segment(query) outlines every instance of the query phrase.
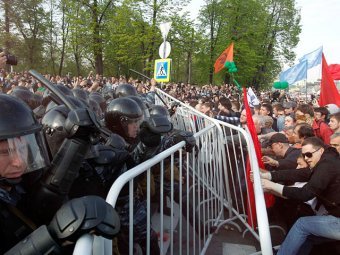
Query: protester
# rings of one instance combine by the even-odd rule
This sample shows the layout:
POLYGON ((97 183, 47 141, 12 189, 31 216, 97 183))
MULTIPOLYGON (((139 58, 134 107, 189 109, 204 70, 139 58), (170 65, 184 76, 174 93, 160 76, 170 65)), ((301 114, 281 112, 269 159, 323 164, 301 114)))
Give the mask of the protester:
POLYGON ((263 162, 267 165, 266 169, 269 170, 273 170, 292 169, 296 168, 297 164, 297 159, 300 153, 300 150, 289 146, 289 142, 287 138, 284 134, 279 133, 272 135, 269 141, 269 145, 274 153, 275 156, 280 158, 276 160, 268 156, 263 156, 263 162))
POLYGON ((325 122, 327 117, 329 113, 326 107, 319 107, 314 109, 314 114, 315 118, 312 125, 315 135, 324 141, 325 144, 329 144, 330 140, 330 137, 333 133, 332 129, 328 126, 326 122, 325 122))
POLYGON ((334 133, 336 133, 340 132, 340 112, 337 112, 337 113, 330 115, 330 120, 329 125, 331 129, 334 133))
POLYGON ((334 133, 330 138, 330 146, 334 147, 339 153, 340 155, 340 132, 336 133, 334 133))
POLYGON ((300 251, 308 255, 313 245, 313 240, 321 242, 329 241, 324 238, 340 240, 338 223, 340 215, 340 196, 339 198, 340 187, 338 184, 340 181, 340 173, 335 166, 339 166, 340 160, 338 154, 334 148, 327 148, 320 138, 312 137, 304 140, 301 151, 308 165, 308 168, 296 170, 282 170, 277 172, 267 173, 261 181, 264 192, 270 192, 289 199, 294 199, 302 201, 307 201, 315 197, 327 210, 330 214, 323 216, 313 216, 300 218, 293 226, 280 248, 278 254, 299 254, 300 251), (281 181, 305 181, 308 183, 302 187, 291 187, 276 183, 281 181), (313 234, 313 239, 308 238, 313 234))

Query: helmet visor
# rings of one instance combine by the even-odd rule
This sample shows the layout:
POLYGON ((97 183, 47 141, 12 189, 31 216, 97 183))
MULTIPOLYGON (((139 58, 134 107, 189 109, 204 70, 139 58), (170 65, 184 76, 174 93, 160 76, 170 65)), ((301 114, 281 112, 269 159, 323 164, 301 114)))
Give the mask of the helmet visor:
POLYGON ((139 127, 143 121, 144 119, 144 117, 143 116, 136 118, 130 118, 125 116, 121 118, 121 123, 123 127, 127 127, 130 124, 135 124, 139 127))
POLYGON ((35 133, 31 134, 25 135, 17 137, 5 139, 0 141, 0 176, 6 178, 16 178, 21 177, 21 175, 25 173, 34 171, 48 166, 48 159, 44 143, 40 133, 35 133))

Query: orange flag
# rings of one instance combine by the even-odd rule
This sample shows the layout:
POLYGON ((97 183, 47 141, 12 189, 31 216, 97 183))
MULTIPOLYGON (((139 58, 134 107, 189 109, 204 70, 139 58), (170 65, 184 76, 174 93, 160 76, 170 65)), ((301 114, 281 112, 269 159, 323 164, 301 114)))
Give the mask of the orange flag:
POLYGON ((224 68, 224 66, 225 62, 230 61, 228 62, 233 62, 233 53, 234 43, 232 42, 222 53, 218 58, 215 63, 214 66, 214 73, 217 73, 224 68))

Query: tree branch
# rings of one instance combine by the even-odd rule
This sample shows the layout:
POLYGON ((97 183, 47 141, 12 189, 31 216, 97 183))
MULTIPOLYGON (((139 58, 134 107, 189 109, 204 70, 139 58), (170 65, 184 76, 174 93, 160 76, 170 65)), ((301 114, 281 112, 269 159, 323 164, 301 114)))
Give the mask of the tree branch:
POLYGON ((105 14, 105 13, 113 1, 114 0, 109 0, 104 9, 99 19, 98 23, 100 24, 105 14))

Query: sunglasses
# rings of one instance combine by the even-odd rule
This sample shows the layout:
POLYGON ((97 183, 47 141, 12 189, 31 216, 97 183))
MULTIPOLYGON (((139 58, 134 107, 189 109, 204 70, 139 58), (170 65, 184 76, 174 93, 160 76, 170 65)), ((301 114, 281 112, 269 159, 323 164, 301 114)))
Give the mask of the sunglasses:
POLYGON ((312 152, 310 152, 302 153, 302 157, 305 158, 305 157, 310 158, 312 158, 314 153, 320 150, 321 148, 320 146, 320 148, 312 152))

